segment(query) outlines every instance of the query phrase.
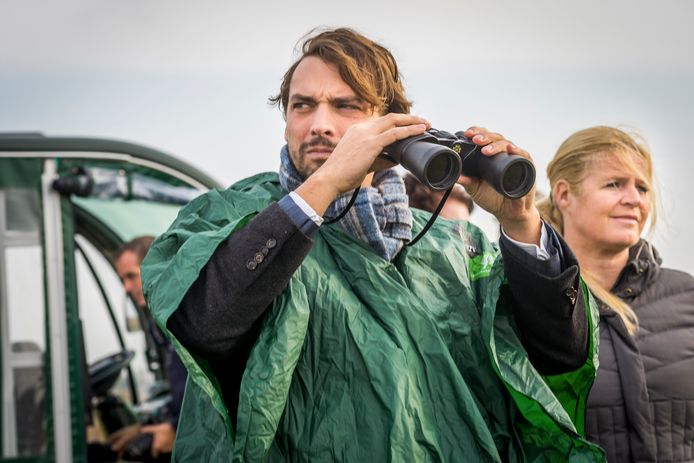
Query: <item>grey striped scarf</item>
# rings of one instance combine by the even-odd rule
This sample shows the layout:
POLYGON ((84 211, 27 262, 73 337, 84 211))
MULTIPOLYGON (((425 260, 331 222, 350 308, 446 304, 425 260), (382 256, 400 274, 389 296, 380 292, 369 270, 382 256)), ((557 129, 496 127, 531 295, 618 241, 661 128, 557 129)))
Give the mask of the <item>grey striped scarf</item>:
MULTIPOLYGON (((393 168, 375 173, 372 187, 362 187, 353 206, 347 214, 335 224, 347 233, 369 244, 376 253, 388 261, 392 261, 402 248, 404 244, 412 240, 412 215, 408 205, 408 199, 403 181, 393 168)), ((288 191, 296 189, 303 181, 290 159, 286 144, 281 151, 281 162, 279 177, 282 187, 288 191)), ((338 216, 350 201, 353 191, 349 191, 337 197, 331 204, 323 216, 327 219, 338 216)))

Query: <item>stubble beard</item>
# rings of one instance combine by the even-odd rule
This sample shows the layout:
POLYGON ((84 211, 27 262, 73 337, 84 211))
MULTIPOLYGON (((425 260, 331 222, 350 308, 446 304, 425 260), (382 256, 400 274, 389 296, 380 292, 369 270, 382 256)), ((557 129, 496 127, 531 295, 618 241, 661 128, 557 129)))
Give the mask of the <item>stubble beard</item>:
POLYGON ((321 146, 333 150, 337 145, 327 138, 322 136, 317 136, 306 142, 300 144, 298 150, 298 156, 293 153, 293 150, 289 149, 290 158, 301 178, 305 180, 319 168, 322 166, 325 161, 311 161, 307 159, 307 151, 311 148, 321 146))

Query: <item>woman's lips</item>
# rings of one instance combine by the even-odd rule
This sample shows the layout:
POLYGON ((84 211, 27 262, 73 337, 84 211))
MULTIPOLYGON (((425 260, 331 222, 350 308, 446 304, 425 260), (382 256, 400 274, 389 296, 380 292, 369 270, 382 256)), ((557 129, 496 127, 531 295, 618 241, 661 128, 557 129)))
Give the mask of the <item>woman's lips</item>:
POLYGON ((613 217, 613 219, 618 221, 619 222, 627 224, 638 224, 638 218, 634 216, 615 216, 617 217, 613 217))

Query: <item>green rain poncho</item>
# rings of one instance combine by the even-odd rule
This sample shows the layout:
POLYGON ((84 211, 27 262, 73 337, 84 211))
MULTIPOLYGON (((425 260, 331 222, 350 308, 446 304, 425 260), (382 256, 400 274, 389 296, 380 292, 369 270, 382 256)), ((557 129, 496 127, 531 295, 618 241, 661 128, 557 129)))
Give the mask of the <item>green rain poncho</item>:
MULTIPOLYGON (((235 462, 278 461, 411 462, 415 461, 476 462, 481 461, 582 462, 603 461, 602 451, 582 438, 585 402, 597 368, 596 311, 592 304, 588 315, 592 329, 588 360, 578 371, 544 378, 534 370, 519 340, 510 311, 500 254, 475 226, 439 220, 417 245, 404 249, 392 263, 381 259, 365 244, 331 226, 322 226, 315 236, 315 244, 282 293, 265 312, 262 330, 253 348, 242 379, 236 428, 232 426, 218 385, 206 361, 187 350, 167 331, 190 373, 174 451, 175 461, 235 462)), ((261 174, 221 191, 212 191, 186 205, 168 231, 158 238, 143 264, 143 278, 150 309, 162 329, 219 244, 272 202, 283 196, 276 174, 261 174)), ((413 211, 415 232, 423 227, 429 214, 413 211)))

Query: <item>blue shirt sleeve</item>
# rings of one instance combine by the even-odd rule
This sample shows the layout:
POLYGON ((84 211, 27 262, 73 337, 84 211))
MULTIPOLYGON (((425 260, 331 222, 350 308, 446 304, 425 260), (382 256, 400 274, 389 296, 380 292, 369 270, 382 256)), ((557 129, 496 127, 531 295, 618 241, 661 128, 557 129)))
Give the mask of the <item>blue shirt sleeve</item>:
POLYGON ((310 237, 312 235, 318 230, 318 226, 294 201, 289 195, 285 195, 278 203, 280 207, 289 217, 301 232, 310 237))

